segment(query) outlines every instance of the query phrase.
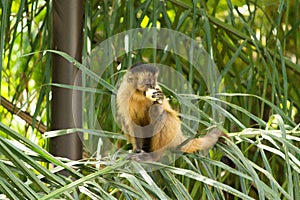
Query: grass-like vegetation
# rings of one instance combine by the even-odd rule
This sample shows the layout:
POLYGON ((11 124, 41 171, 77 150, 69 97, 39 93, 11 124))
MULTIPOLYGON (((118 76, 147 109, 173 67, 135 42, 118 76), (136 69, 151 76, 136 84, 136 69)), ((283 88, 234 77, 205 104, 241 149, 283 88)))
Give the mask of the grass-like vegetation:
POLYGON ((140 2, 131 0, 125 1, 84 1, 84 20, 83 63, 79 63, 68 55, 58 51, 52 51, 51 1, 25 0, 13 1, 9 0, 0 2, 1 17, 0 44, 1 97, 7 99, 9 103, 5 104, 1 101, 0 112, 0 199, 95 199, 300 199, 300 132, 299 128, 300 116, 300 93, 298 88, 300 72, 299 59, 300 44, 299 28, 300 24, 299 9, 299 1, 280 0, 276 1, 247 1, 230 0, 209 1, 195 0, 191 2, 183 0, 157 1, 147 0, 140 2), (172 68, 176 73, 162 74, 161 80, 167 79, 170 85, 160 83, 174 108, 179 110, 184 132, 191 137, 195 135, 200 137, 209 127, 218 126, 228 134, 208 154, 178 155, 176 161, 164 163, 141 163, 125 160, 129 147, 115 120, 115 93, 121 78, 128 67, 137 62, 157 63, 172 68), (122 53, 106 65, 101 62, 105 56, 99 47, 108 39, 128 30, 151 27, 176 31, 197 43, 212 63, 202 57, 190 58, 195 53, 189 44, 182 44, 182 39, 165 37, 172 44, 179 45, 181 52, 173 50, 167 51, 163 48, 131 49, 130 53, 122 53), (50 127, 51 86, 80 90, 84 92, 83 128, 77 128, 43 133, 43 127, 50 127), (55 157, 47 152, 49 138, 74 132, 83 131, 86 157, 82 160, 76 161, 55 157), (83 87, 75 87, 51 82, 51 53, 59 54, 71 62, 83 72, 83 87), (217 68, 216 79, 205 78, 206 72, 198 70, 196 62, 209 63, 208 68, 217 68), (173 77, 177 72, 187 84, 179 88, 173 87, 179 79, 173 77), (99 146, 99 139, 103 141, 102 150, 99 146), (21 109, 15 113, 13 107, 21 109), (63 177, 61 171, 68 175, 63 177), (99 68, 93 64, 99 64, 99 68))

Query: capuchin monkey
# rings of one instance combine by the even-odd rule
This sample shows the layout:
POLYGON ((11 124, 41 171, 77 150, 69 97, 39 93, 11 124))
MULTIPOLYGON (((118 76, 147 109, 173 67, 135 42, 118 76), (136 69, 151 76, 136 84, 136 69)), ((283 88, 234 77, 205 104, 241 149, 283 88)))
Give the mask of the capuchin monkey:
POLYGON ((121 126, 122 130, 127 137, 129 141, 133 146, 133 152, 130 157, 130 159, 138 161, 158 161, 166 150, 178 149, 182 152, 189 153, 193 153, 199 150, 202 151, 206 151, 213 147, 218 140, 218 138, 224 135, 222 131, 216 128, 207 133, 205 137, 199 138, 195 138, 188 140, 183 135, 181 129, 181 122, 176 111, 173 110, 157 83, 158 72, 158 68, 151 64, 139 64, 130 68, 124 76, 117 93, 117 118, 121 126))

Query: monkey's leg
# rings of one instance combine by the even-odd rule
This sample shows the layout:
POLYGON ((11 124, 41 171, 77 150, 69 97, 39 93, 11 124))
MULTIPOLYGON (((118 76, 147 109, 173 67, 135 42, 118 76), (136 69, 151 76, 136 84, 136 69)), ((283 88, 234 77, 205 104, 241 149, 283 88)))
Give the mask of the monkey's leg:
POLYGON ((137 148, 133 149, 134 153, 139 153, 143 151, 144 142, 144 138, 135 137, 135 145, 136 147, 137 148))
POLYGON ((160 104, 153 104, 150 109, 149 112, 150 118, 151 123, 146 127, 143 127, 144 135, 148 137, 144 139, 144 146, 143 151, 132 155, 130 159, 137 161, 156 161, 160 160, 165 148, 165 146, 159 147, 157 150, 157 144, 161 144, 160 141, 154 141, 154 138, 158 138, 155 136, 158 134, 162 134, 162 130, 165 125, 166 117, 166 113, 163 108, 164 107, 160 104), (156 144, 154 148, 154 143, 156 144))
POLYGON ((150 147, 151 143, 150 139, 146 138, 140 138, 136 137, 135 139, 135 143, 136 147, 137 148, 133 149, 134 153, 148 152, 150 151, 150 147))
POLYGON ((134 146, 137 147, 133 149, 135 153, 138 153, 142 151, 149 152, 151 148, 151 139, 153 135, 153 126, 150 125, 144 126, 133 125, 134 139, 134 146))
POLYGON ((137 127, 134 129, 135 133, 135 137, 137 149, 134 153, 130 155, 129 159, 131 159, 137 161, 158 161, 161 157, 162 156, 164 147, 158 149, 154 148, 153 147, 153 142, 157 144, 158 142, 153 141, 154 136, 157 134, 161 134, 161 131, 164 126, 164 125, 166 118, 166 113, 163 109, 163 106, 160 104, 153 104, 150 109, 149 112, 151 122, 149 125, 142 127, 137 127))

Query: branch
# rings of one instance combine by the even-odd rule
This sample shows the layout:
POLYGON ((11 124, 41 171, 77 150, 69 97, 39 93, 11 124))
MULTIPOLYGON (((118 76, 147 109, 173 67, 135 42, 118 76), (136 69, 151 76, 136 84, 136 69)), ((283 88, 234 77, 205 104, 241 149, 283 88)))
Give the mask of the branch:
MULTIPOLYGON (((11 113, 18 116, 22 119, 28 124, 31 126, 33 126, 33 121, 34 121, 32 116, 28 113, 23 111, 19 108, 12 104, 12 103, 2 96, 0 98, 0 104, 5 108, 11 113)), ((35 127, 39 132, 43 133, 47 131, 47 127, 39 121, 37 120, 35 120, 35 127)))

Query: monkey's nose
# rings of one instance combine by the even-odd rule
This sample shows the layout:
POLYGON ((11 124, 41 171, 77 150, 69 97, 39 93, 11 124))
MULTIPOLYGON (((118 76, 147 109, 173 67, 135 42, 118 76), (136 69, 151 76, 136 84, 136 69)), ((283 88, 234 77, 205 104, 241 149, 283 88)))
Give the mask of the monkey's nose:
POLYGON ((154 88, 153 84, 149 83, 148 84, 147 82, 146 87, 152 89, 154 88))
POLYGON ((154 81, 149 80, 149 81, 146 82, 146 86, 149 88, 153 89, 155 86, 155 85, 154 81))

